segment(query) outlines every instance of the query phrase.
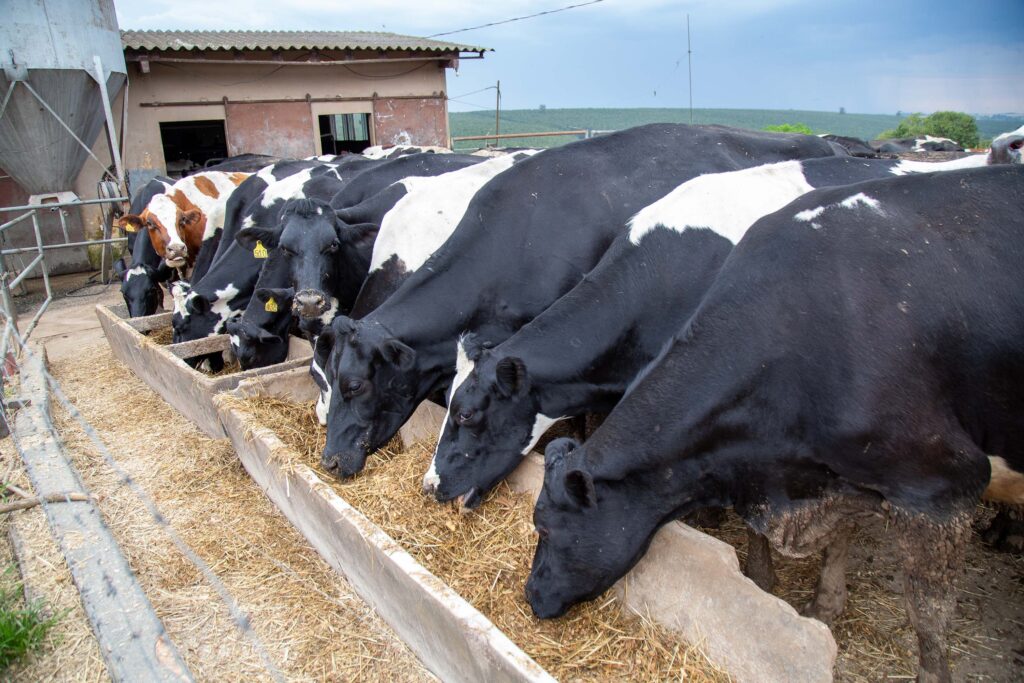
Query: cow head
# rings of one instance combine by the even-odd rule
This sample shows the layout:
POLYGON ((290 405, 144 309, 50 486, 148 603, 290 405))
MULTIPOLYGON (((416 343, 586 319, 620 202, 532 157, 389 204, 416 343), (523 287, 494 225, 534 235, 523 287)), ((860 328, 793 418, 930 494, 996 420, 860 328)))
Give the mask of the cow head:
POLYGON ((1000 135, 993 140, 988 159, 988 164, 1019 164, 1024 163, 1024 125, 1022 127, 1014 131, 1000 135))
POLYGON ((187 246, 181 236, 197 232, 201 235, 205 225, 205 215, 195 208, 182 209, 172 196, 164 194, 158 194, 151 199, 149 204, 141 214, 135 215, 131 214, 121 217, 118 221, 119 226, 130 232, 146 229, 155 250, 170 268, 181 268, 186 266, 190 260, 187 246))
POLYGON ((327 325, 340 309, 349 310, 367 272, 373 243, 379 226, 375 224, 347 224, 341 212, 336 212, 328 203, 310 199, 290 200, 284 208, 278 228, 249 227, 239 231, 236 240, 248 249, 276 248, 285 262, 295 294, 292 305, 296 315, 305 320, 320 318, 327 325))
POLYGON ((121 279, 121 290, 130 318, 152 315, 160 308, 163 300, 163 291, 159 283, 168 280, 169 274, 162 272, 163 267, 156 269, 146 264, 136 264, 129 267, 125 266, 122 260, 117 260, 115 264, 115 271, 121 279))
MULTIPOLYGON (((179 343, 202 338, 222 331, 221 315, 214 309, 213 303, 204 295, 192 289, 188 283, 179 281, 172 285, 173 308, 172 323, 172 343, 179 343)), ((223 357, 220 351, 184 359, 186 363, 196 369, 206 361, 210 370, 216 372, 223 368, 223 357)))
POLYGON ((342 477, 352 476, 362 470, 368 455, 383 446, 411 415, 418 404, 418 376, 415 351, 392 335, 378 323, 339 316, 318 336, 315 356, 327 358, 325 371, 330 387, 330 401, 327 418, 327 439, 321 461, 324 468, 342 477))
POLYGON ((671 519, 671 503, 664 502, 657 483, 645 491, 643 486, 652 484, 646 477, 624 476, 620 473, 603 477, 587 458, 587 445, 580 447, 573 439, 554 440, 546 449, 544 484, 534 510, 534 525, 539 538, 529 578, 526 585, 526 596, 535 615, 541 618, 561 617, 573 604, 597 597, 631 569, 646 550, 654 533, 661 524, 671 519))
POLYGON ((242 317, 225 322, 226 333, 230 335, 231 347, 242 368, 247 369, 271 365, 282 362, 286 359, 288 351, 287 325, 290 320, 290 308, 294 290, 290 288, 257 288, 254 293, 252 301, 242 317), (277 333, 283 326, 286 334, 277 333))
POLYGON ((424 490, 441 502, 461 497, 462 507, 474 508, 486 493, 509 474, 520 462, 541 434, 534 434, 534 426, 540 417, 538 403, 530 388, 530 381, 526 367, 520 359, 485 350, 474 336, 470 335, 459 341, 458 363, 447 415, 430 470, 424 480, 424 490))

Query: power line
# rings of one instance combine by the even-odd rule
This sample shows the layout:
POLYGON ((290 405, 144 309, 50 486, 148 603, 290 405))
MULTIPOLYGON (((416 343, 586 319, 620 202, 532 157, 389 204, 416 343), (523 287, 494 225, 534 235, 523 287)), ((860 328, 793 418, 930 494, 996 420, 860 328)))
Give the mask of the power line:
POLYGON ((571 5, 551 10, 542 11, 534 14, 517 17, 465 28, 429 35, 430 38, 449 35, 515 22, 561 12, 576 8, 582 7, 599 3, 605 0, 590 0, 590 1, 571 5))

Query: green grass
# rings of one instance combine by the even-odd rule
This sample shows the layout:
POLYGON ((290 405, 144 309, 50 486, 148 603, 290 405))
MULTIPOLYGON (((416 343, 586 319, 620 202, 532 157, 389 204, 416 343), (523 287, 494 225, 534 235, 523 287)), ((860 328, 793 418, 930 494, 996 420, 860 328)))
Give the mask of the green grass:
POLYGON ((14 661, 40 646, 51 628, 57 623, 62 616, 57 614, 46 616, 44 606, 38 602, 22 607, 21 585, 11 577, 16 567, 12 563, 0 575, 0 673, 14 661))
MULTIPOLYGON (((718 109, 693 109, 693 122, 703 124, 714 123, 757 130, 773 125, 803 123, 816 133, 829 133, 871 140, 884 130, 896 128, 902 118, 895 115, 863 114, 793 110, 718 109)), ((575 129, 618 130, 648 123, 689 123, 690 117, 688 109, 575 109, 509 110, 501 112, 501 133, 554 131, 575 129)), ((449 115, 452 136, 493 134, 495 121, 494 110, 474 112, 454 112, 449 115)), ((989 138, 1024 125, 1024 117, 986 118, 977 118, 980 137, 989 138)), ((502 146, 543 147, 560 145, 578 138, 571 136, 502 140, 502 146)), ((484 145, 486 140, 456 143, 458 149, 475 148, 484 145)))

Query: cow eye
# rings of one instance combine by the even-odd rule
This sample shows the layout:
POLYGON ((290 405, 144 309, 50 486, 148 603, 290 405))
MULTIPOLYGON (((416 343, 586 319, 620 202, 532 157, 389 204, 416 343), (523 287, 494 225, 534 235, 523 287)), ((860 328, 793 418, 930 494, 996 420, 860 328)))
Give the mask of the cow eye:
POLYGON ((340 247, 340 243, 336 240, 334 240, 328 245, 323 249, 322 253, 329 254, 336 253, 340 247))
POLYGON ((466 409, 459 412, 457 416, 458 421, 462 424, 467 424, 472 420, 475 415, 475 411, 471 409, 466 409))
POLYGON ((345 389, 347 394, 354 395, 361 392, 364 386, 364 384, 361 380, 355 379, 349 381, 346 385, 345 389))

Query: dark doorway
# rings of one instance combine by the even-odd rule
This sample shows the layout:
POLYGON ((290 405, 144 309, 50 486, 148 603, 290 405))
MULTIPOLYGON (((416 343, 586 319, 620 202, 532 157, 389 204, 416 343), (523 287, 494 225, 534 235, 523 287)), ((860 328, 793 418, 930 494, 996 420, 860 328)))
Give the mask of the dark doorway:
POLYGON ((370 146, 370 114, 347 114, 319 115, 318 120, 322 154, 340 154, 344 152, 359 153, 370 146))
POLYGON ((167 173, 171 178, 179 178, 201 169, 210 162, 216 163, 228 156, 224 120, 201 120, 199 121, 165 122, 160 123, 160 131, 167 173))

